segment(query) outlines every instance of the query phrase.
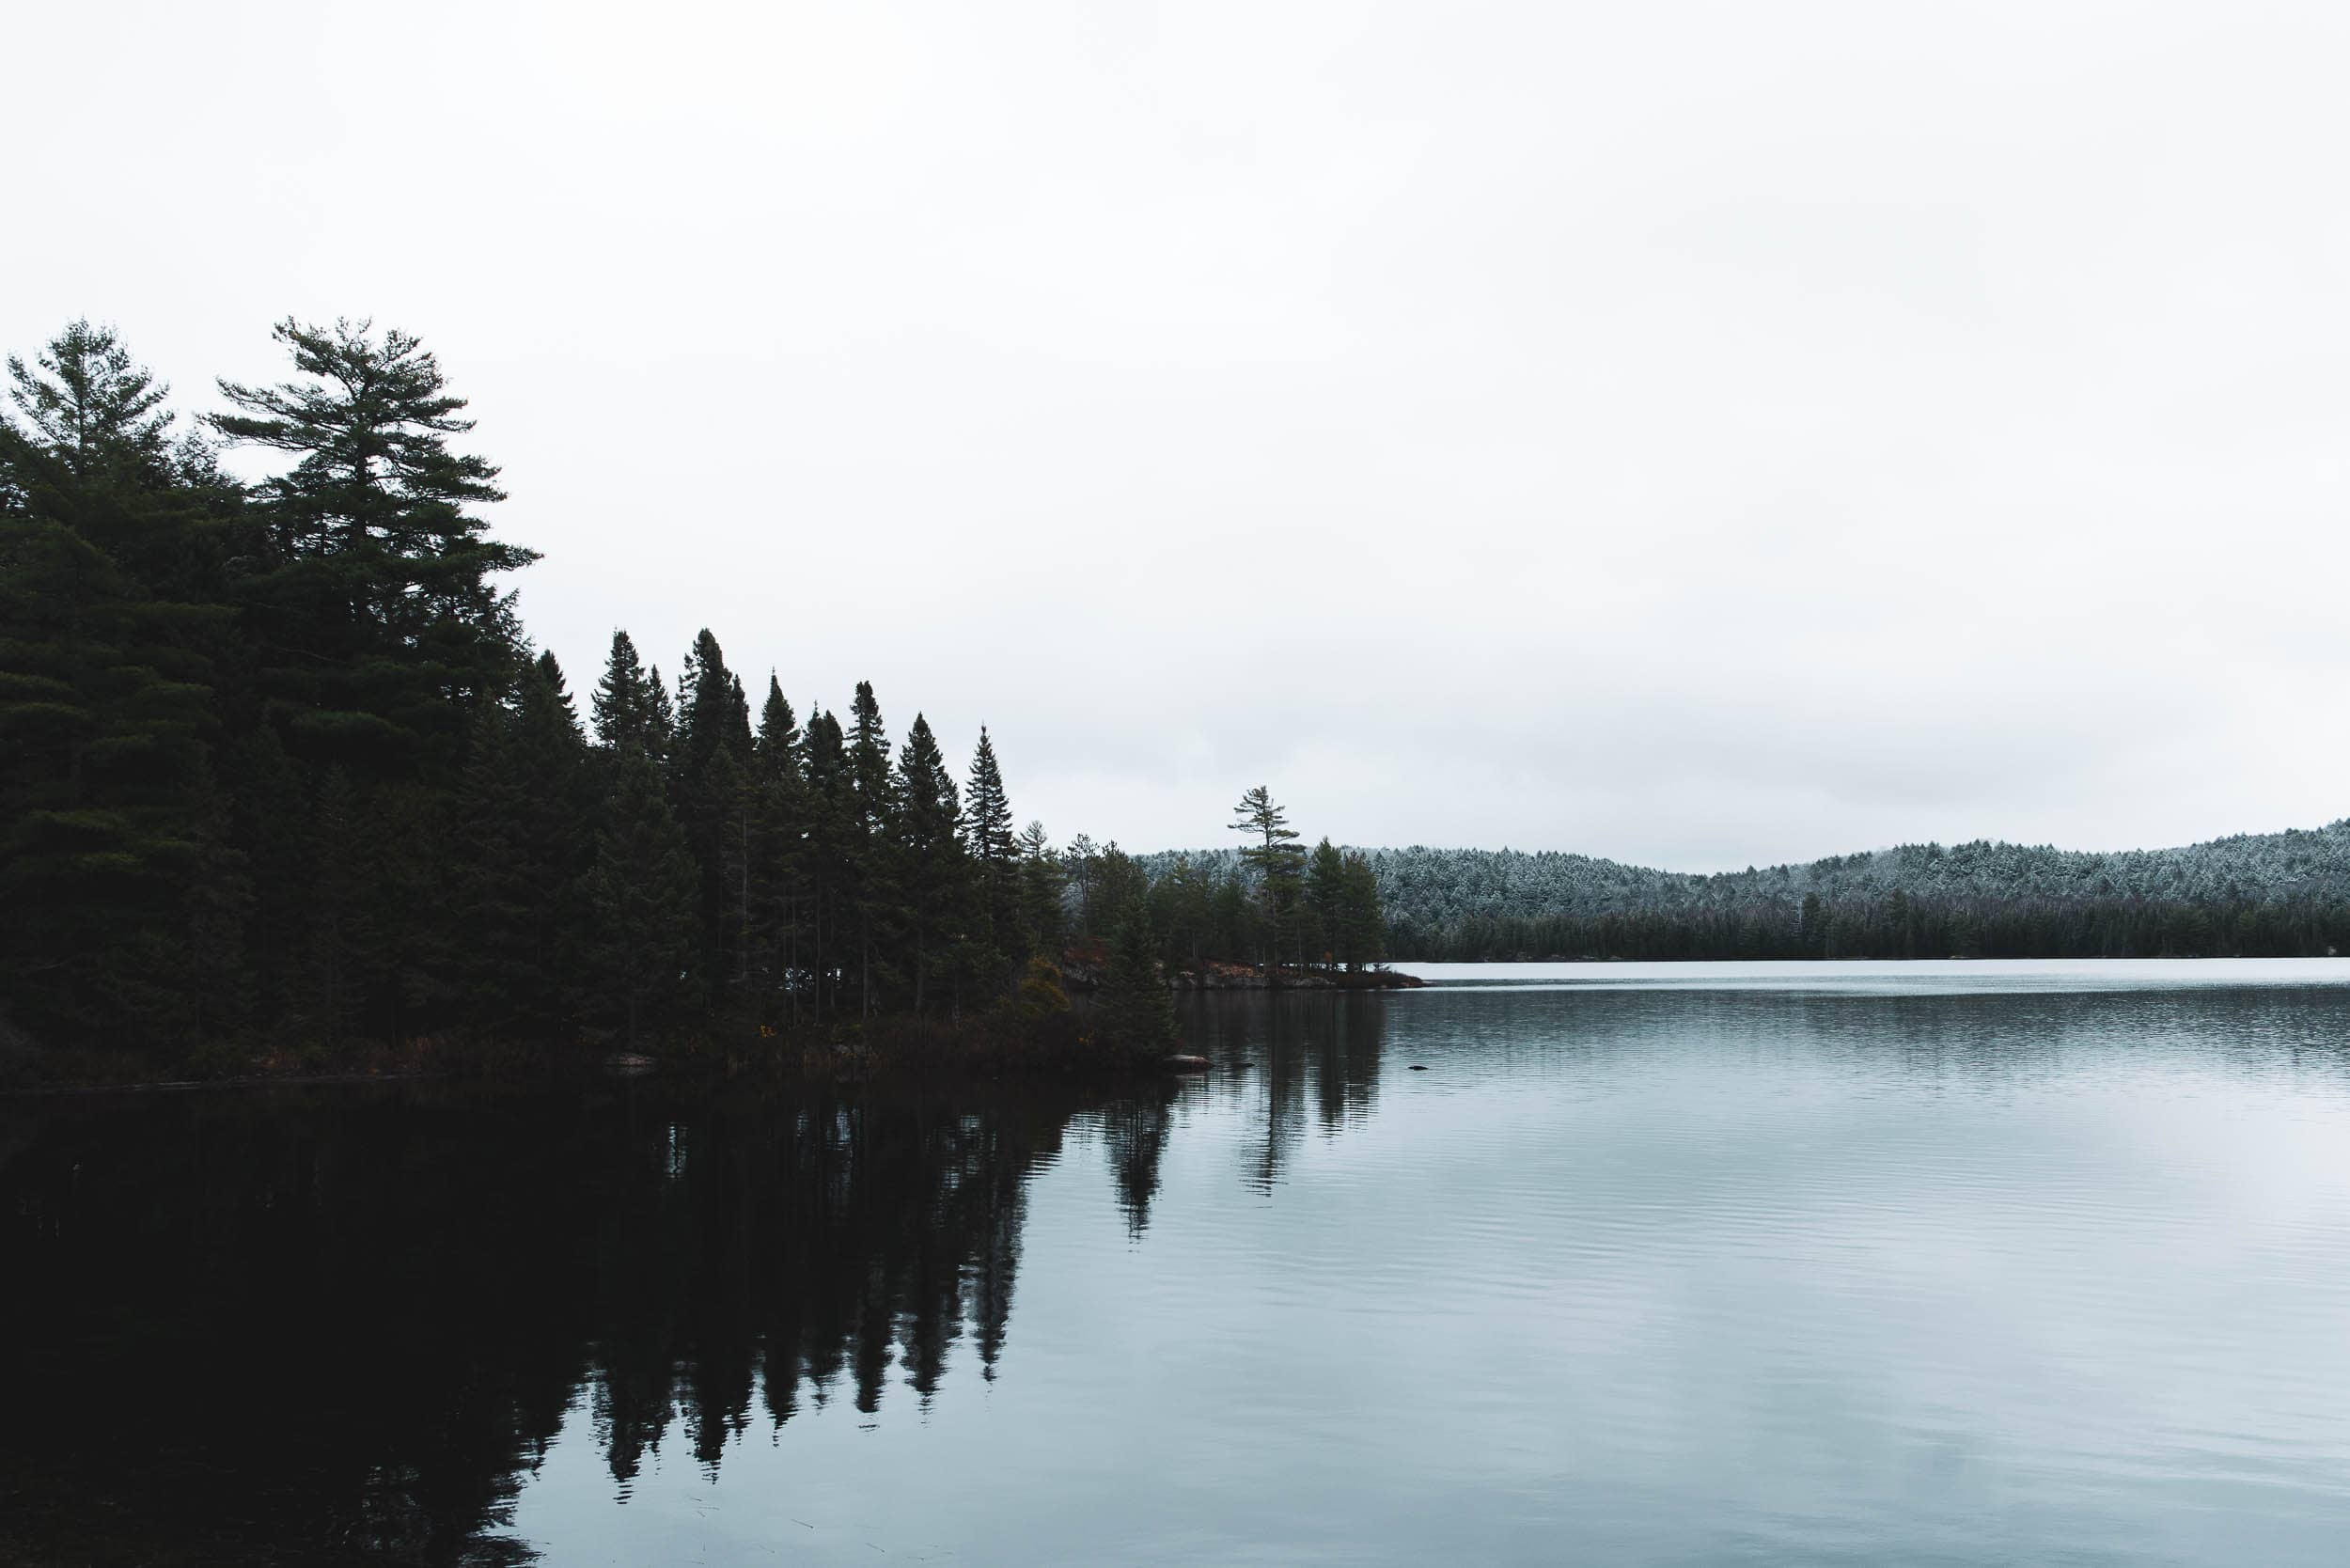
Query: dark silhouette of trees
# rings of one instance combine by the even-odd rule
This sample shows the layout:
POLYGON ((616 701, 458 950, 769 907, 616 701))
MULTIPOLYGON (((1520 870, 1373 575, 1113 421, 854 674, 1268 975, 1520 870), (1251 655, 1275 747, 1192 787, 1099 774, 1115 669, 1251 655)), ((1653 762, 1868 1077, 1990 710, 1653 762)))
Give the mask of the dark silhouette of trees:
POLYGON ((526 644, 505 577, 536 557, 494 536, 485 512, 502 497, 495 465, 460 447, 475 427, 431 353, 409 333, 287 321, 274 328, 294 375, 271 386, 223 382, 213 435, 276 455, 280 471, 248 487, 227 478, 202 438, 178 436, 164 388, 109 329, 74 321, 31 360, 10 358, 0 451, 0 972, 8 1024, 55 1044, 184 1053, 219 1039, 300 1049, 442 1034, 555 1043, 781 1029, 904 1012, 945 1018, 1008 1004, 1031 959, 1058 960, 1066 931, 1061 861, 1038 825, 1018 835, 994 741, 982 730, 964 792, 923 717, 896 744, 870 682, 857 684, 846 720, 811 705, 803 723, 771 674, 759 713, 710 629, 684 652, 674 687, 616 630, 583 727, 559 666, 526 644))
POLYGON ((948 1099, 916 1091, 682 1092, 606 1081, 572 1096, 458 1087, 256 1097, 158 1096, 27 1122, 0 1152, 0 1250, 17 1268, 0 1300, 0 1370, 9 1392, 0 1447, 11 1503, 0 1547, 27 1560, 496 1563, 529 1560, 530 1546, 504 1532, 517 1493, 575 1405, 586 1404, 615 1488, 623 1490, 665 1445, 680 1445, 714 1474, 741 1437, 836 1400, 870 1413, 901 1399, 925 1403, 944 1385, 958 1341, 992 1378, 1011 1333, 1030 1177, 1058 1159, 1073 1127, 1106 1140, 1114 1169, 1098 1200, 1140 1230, 1169 1130, 1163 1086, 1131 1105, 1034 1084, 1013 1095, 965 1083, 948 1099))
POLYGON ((1143 1050, 1161 1050, 1172 1045, 1176 1035, 1176 1020, 1168 983, 1158 962, 1158 944, 1146 905, 1139 897, 1130 896, 1120 917, 1112 943, 1110 961, 1102 994, 1100 1027, 1118 1043, 1143 1050))
POLYGON ((1303 962, 1301 912, 1305 854, 1296 842, 1299 833, 1288 826, 1286 812, 1273 802, 1268 787, 1260 785, 1246 792, 1236 806, 1231 829, 1254 839, 1239 851, 1242 864, 1252 879, 1261 912, 1266 967, 1284 960, 1303 962))

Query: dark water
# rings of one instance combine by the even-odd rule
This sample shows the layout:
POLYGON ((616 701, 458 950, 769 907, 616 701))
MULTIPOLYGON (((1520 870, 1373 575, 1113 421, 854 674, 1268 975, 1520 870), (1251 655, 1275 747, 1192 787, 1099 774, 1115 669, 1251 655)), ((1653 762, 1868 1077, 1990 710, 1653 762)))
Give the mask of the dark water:
POLYGON ((0 1102, 0 1558, 90 1562, 548 1561, 558 1563, 2342 1563, 2350 1543, 2350 964, 1478 970, 1489 983, 1384 996, 1219 999, 1188 1016, 1217 1074, 1111 1099, 1010 1086, 927 1093, 689 1095, 646 1079, 554 1094, 391 1088, 0 1102))

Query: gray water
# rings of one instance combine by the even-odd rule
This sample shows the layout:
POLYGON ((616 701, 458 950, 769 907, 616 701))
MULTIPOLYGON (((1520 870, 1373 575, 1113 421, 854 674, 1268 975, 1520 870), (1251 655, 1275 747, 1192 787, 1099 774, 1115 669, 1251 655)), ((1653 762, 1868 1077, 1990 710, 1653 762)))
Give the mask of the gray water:
MULTIPOLYGON (((2337 1564, 2350 1558, 2350 962, 1429 967, 1444 984, 1386 996, 1235 996, 1190 1004, 1185 1025, 1217 1068, 1200 1080, 1072 1105, 1001 1087, 975 1108, 825 1109, 805 1124, 854 1128, 833 1155, 778 1154, 722 1115, 650 1099, 546 1119, 574 1149, 630 1139, 645 1152, 548 1252, 604 1305, 563 1320, 578 1348, 490 1424, 511 1440, 465 1549, 537 1550, 554 1563, 1524 1563, 2337 1564), (946 1139, 948 1152, 859 1209, 822 1209, 885 1154, 946 1139), (766 1296, 814 1299, 820 1286, 843 1302, 838 1347, 766 1296), (664 1271, 697 1282, 670 1301, 664 1271)), ((484 1293, 502 1344, 532 1345, 541 1309, 523 1284, 484 1293)), ((432 1423, 353 1472, 431 1477, 432 1423)), ((444 1111, 410 1104, 322 1139, 398 1138, 444 1111)), ((377 1547, 455 1560, 452 1536, 377 1526, 377 1547)), ((314 1352, 318 1379, 384 1350, 363 1341, 314 1352)), ((378 1407, 435 1374, 412 1368, 352 1403, 378 1407)), ((496 1248, 527 1205, 446 1247, 496 1248)), ((530 1121, 509 1146, 554 1137, 530 1121)))

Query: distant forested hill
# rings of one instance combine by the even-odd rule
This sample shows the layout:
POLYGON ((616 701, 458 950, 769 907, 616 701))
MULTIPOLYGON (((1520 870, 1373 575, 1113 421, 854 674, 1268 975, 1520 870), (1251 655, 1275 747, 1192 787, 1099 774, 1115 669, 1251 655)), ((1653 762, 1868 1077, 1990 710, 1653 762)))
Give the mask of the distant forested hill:
MULTIPOLYGON (((2100 854, 1990 842, 1913 845, 1736 872, 1686 875, 1570 854, 1414 848, 1368 851, 1388 922, 1387 950, 1394 959, 1626 958, 2293 956, 2350 949, 2350 819, 2319 829, 2232 837, 2181 848, 2100 854)), ((1147 872, 1162 875, 1184 856, 1167 853, 1138 857, 1147 872)), ((1194 865, 1230 862, 1230 850, 1190 854, 1194 865)))

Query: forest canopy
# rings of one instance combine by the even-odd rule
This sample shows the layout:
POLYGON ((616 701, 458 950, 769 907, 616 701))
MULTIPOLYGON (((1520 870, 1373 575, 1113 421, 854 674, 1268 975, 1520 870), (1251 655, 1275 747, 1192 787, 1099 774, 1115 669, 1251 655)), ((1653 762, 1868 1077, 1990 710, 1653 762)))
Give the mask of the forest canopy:
POLYGON ((1268 977, 1363 970, 1379 956, 1381 921, 1368 863, 1323 844, 1308 855, 1262 787, 1240 822, 1258 842, 1234 875, 1147 880, 1114 845, 1055 847, 1039 822, 1020 827, 991 734, 958 766, 921 712, 894 730, 872 685, 859 682, 844 709, 793 708, 776 671, 746 677, 705 629, 666 674, 619 629, 584 689, 525 633, 509 578, 538 557, 495 537, 485 515, 505 494, 434 355, 410 333, 283 321, 274 330, 293 374, 276 384, 217 384, 225 411, 188 423, 112 329, 74 321, 30 359, 9 358, 0 454, 0 1039, 187 1054, 219 1042, 274 1052, 442 1037, 572 1044, 835 1033, 887 1016, 955 1026, 976 1014, 1144 1050, 1172 1040, 1167 960, 1244 959, 1268 977), (1063 965, 1102 995, 1082 1026, 1069 1025, 1063 965), (242 482, 219 460, 229 445, 264 453, 273 472, 242 482))
POLYGON ((766 1030, 892 1011, 941 1016, 999 998, 1062 934, 1060 866, 1039 824, 1020 833, 990 735, 958 770, 921 714, 894 733, 870 683, 841 711, 794 709, 775 674, 747 682, 705 630, 666 678, 619 630, 579 710, 570 675, 524 634, 508 577, 536 557, 494 536, 484 510, 503 498, 496 466, 465 448, 474 425, 431 353, 408 333, 286 321, 274 329, 294 373, 275 385, 218 384, 227 411, 189 424, 112 330, 75 321, 31 359, 10 357, 0 448, 0 964, 11 1027, 45 1040, 181 1049, 222 1039, 303 1043, 405 1039, 449 1029, 520 1039, 633 1040, 716 1020, 766 1030), (269 478, 241 483, 218 461, 227 444, 259 448, 278 463, 269 478))

